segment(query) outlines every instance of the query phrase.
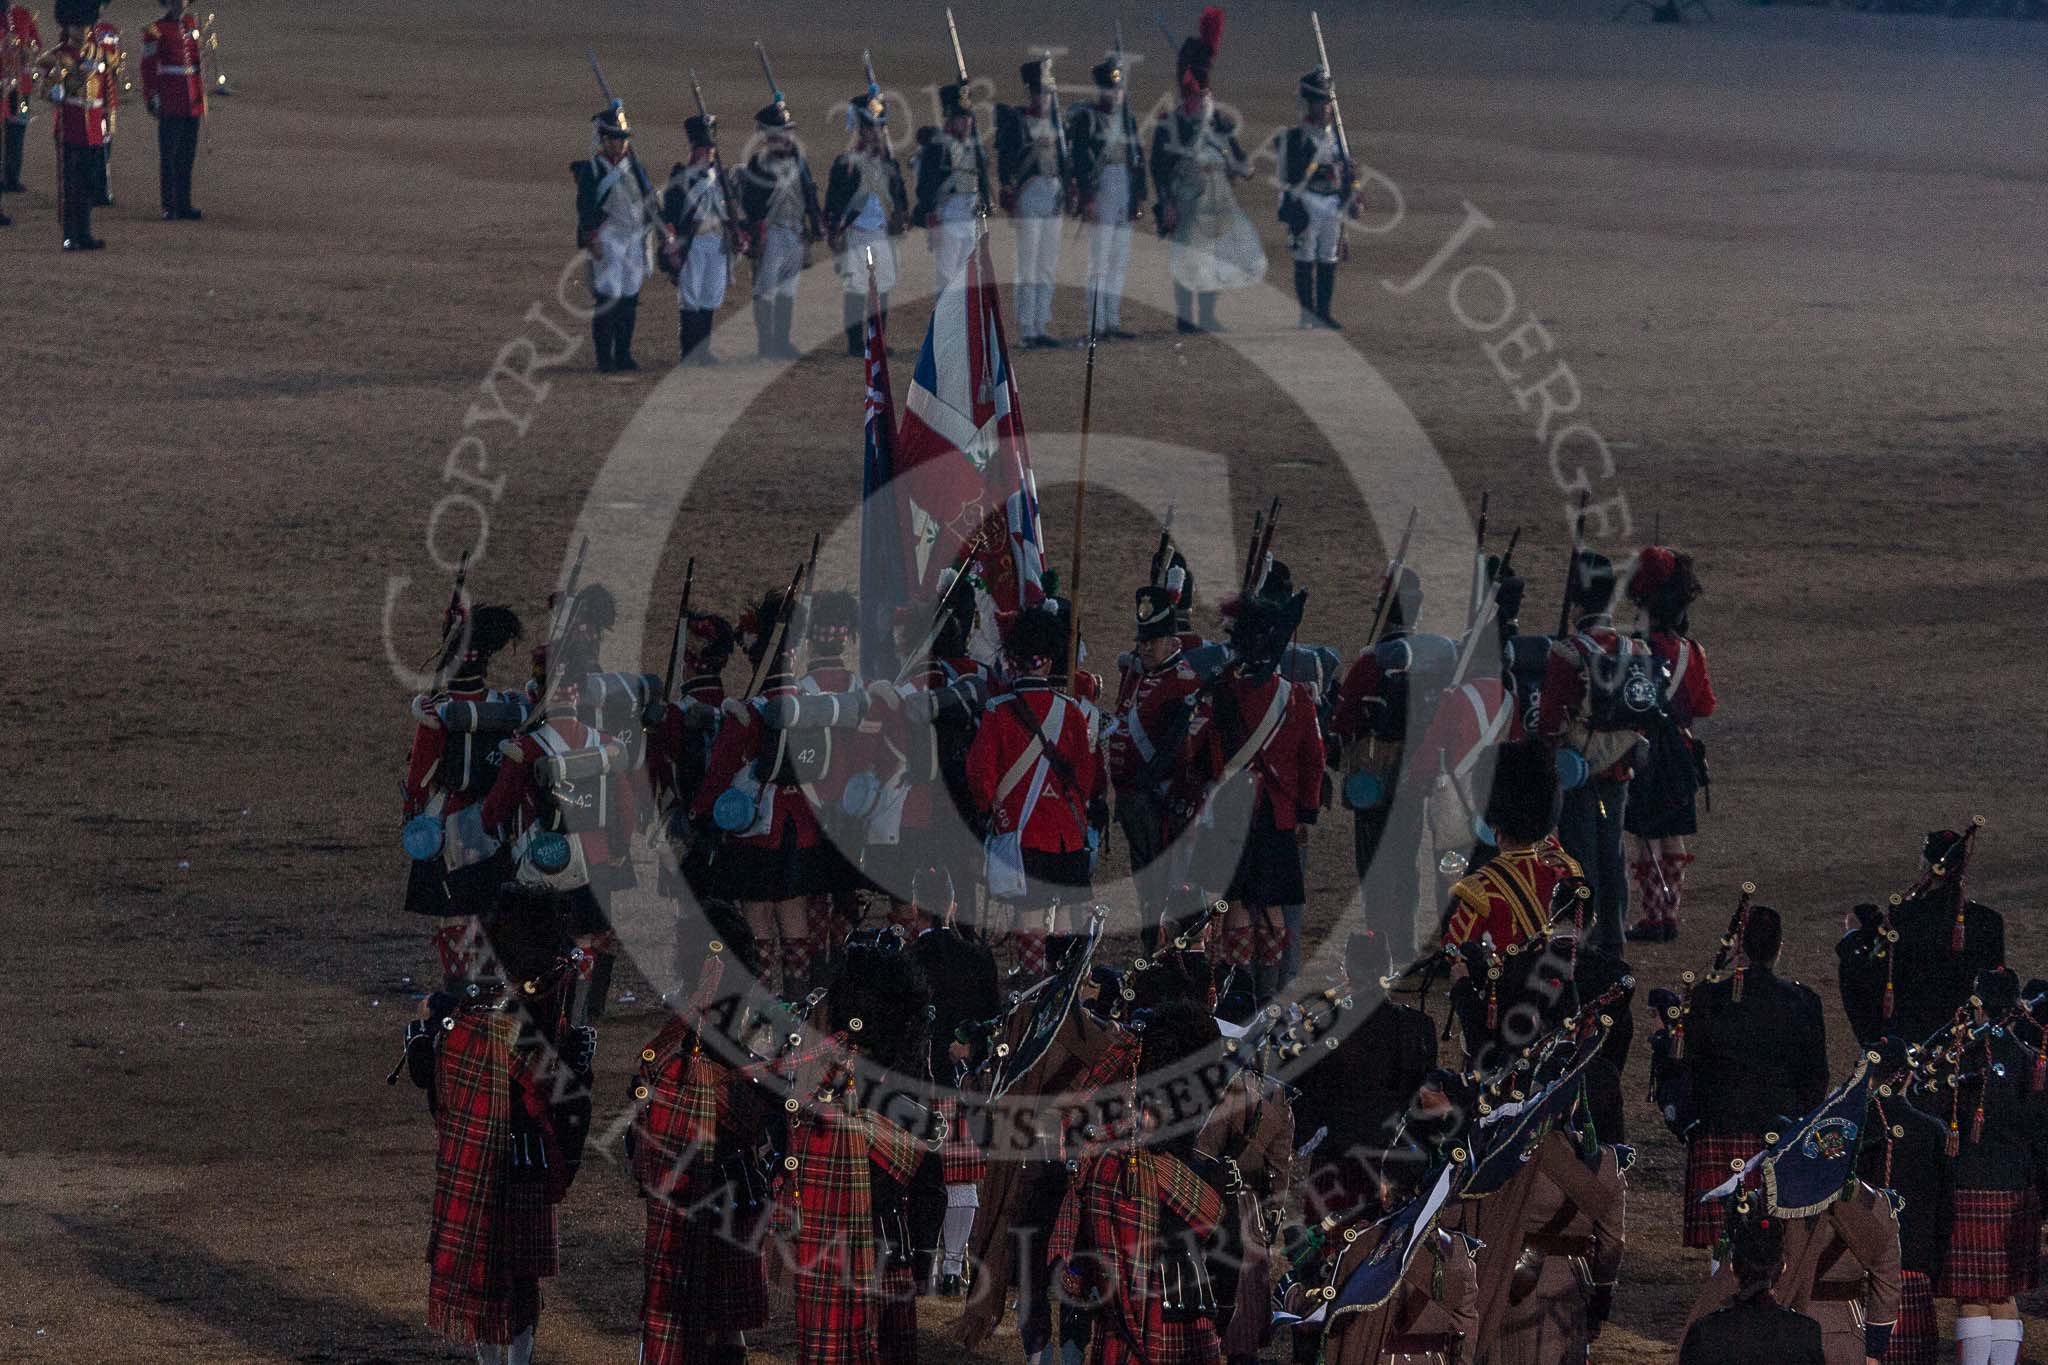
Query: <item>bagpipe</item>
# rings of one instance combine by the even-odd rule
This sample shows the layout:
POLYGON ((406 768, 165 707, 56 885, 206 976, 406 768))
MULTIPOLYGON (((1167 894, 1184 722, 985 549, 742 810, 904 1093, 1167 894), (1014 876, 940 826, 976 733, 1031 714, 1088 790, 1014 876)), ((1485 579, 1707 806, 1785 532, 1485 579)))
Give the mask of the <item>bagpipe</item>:
MULTIPOLYGON (((1693 1005, 1693 995, 1703 980, 1694 971, 1683 971, 1677 988, 1657 988, 1650 993, 1648 1006, 1657 1028, 1650 1039, 1651 1061, 1648 1097, 1673 1135, 1684 1141, 1698 1120, 1691 1106, 1689 1064, 1686 1048, 1686 1033, 1693 1005)), ((1741 1001, 1746 963, 1741 946, 1756 888, 1754 882, 1744 881, 1727 927, 1718 944, 1713 963, 1703 981, 1706 985, 1730 979, 1731 1000, 1741 1001)))

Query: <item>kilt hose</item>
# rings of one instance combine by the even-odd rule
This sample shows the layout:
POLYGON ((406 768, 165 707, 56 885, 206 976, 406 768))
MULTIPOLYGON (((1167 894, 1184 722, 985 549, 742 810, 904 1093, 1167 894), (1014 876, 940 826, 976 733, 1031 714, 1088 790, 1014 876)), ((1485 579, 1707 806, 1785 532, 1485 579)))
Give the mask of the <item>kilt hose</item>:
POLYGON ((1700 1203, 1700 1196, 1724 1183, 1733 1173, 1735 1164, 1757 1154, 1765 1147, 1761 1134, 1701 1135, 1688 1143, 1683 1218, 1683 1245, 1689 1248, 1713 1246, 1720 1239, 1725 1215, 1724 1201, 1700 1203))
POLYGON ((500 1010, 460 1010, 439 1044, 435 1078, 438 1139, 432 1224, 428 1249, 429 1277, 428 1327, 456 1341, 507 1344, 537 1321, 540 1303, 538 1281, 557 1273, 557 1226, 544 1173, 515 1171, 512 1164, 513 1044, 520 1028, 518 1017, 500 1010))
POLYGON ((1955 1189, 1950 1242, 1938 1293, 1945 1298, 1994 1302, 2013 1297, 2038 1284, 2041 1214, 2029 1190, 1955 1189))
POLYGON ((1938 1328, 1932 1283, 1924 1273, 1903 1270, 1899 1315, 1881 1365, 1937 1365, 1938 1328))

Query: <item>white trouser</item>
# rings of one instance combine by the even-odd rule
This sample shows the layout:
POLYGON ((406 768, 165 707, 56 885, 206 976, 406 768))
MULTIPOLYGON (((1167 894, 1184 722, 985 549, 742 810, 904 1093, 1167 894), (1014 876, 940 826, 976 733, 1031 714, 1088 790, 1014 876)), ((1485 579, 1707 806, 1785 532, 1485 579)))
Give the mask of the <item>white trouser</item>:
POLYGON ((480 1365, 528 1365, 531 1359, 534 1345, 534 1329, 529 1328, 522 1331, 509 1345, 475 1344, 475 1356, 480 1365))
POLYGON ((953 1183, 947 1185, 947 1208, 941 1227, 942 1256, 941 1275, 959 1276, 964 1273, 966 1250, 978 1209, 978 1187, 972 1183, 953 1183))
POLYGON ((767 228, 754 276, 752 296, 756 301, 779 297, 795 299, 802 267, 804 250, 802 236, 797 230, 772 224, 767 228))
POLYGON ((1092 306, 1097 310, 1096 323, 1098 330, 1114 330, 1121 326, 1120 308, 1132 240, 1128 172, 1123 166, 1104 167, 1089 214, 1090 266, 1088 280, 1092 306))
POLYGON ((1293 259, 1298 263, 1312 263, 1335 264, 1339 258, 1343 219, 1342 202, 1337 195, 1306 193, 1299 197, 1308 214, 1308 223, 1293 241, 1293 259))
POLYGON ((849 228, 845 234, 843 248, 835 262, 846 294, 864 296, 867 288, 867 252, 872 249, 877 291, 886 295, 896 286, 896 259, 893 241, 885 229, 849 228))
POLYGON ((1027 180, 1019 189, 1014 223, 1016 235, 1016 285, 1019 333, 1025 337, 1041 336, 1049 329, 1063 222, 1061 185, 1056 177, 1040 176, 1027 180))
POLYGON ((935 292, 942 291, 962 269, 973 252, 978 228, 975 195, 953 195, 942 202, 938 211, 939 221, 931 234, 931 245, 935 261, 935 292))
POLYGON ((723 305, 731 274, 731 263, 725 249, 721 233, 705 233, 693 237, 678 280, 679 307, 684 310, 714 311, 723 305))

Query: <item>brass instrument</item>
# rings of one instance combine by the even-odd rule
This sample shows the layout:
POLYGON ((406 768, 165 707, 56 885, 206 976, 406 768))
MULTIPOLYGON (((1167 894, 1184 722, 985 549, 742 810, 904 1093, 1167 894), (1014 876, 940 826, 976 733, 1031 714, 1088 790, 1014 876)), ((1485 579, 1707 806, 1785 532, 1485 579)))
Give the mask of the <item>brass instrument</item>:
POLYGON ((219 37, 215 28, 216 14, 209 12, 202 26, 202 66, 208 74, 207 84, 212 93, 227 96, 235 94, 221 66, 219 55, 219 37))

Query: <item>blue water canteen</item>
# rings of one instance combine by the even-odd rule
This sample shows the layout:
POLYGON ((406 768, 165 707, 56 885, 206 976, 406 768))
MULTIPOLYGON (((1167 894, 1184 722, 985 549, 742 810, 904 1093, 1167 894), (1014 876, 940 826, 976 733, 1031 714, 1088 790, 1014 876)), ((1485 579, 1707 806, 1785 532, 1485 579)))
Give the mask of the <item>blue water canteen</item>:
POLYGON ((729 833, 735 833, 749 827, 756 817, 757 805, 755 796, 738 788, 731 788, 720 795, 714 803, 712 814, 714 823, 719 830, 729 833))
POLYGON ((568 839, 558 832, 544 831, 534 836, 529 845, 527 859, 533 867, 543 873, 552 874, 560 872, 568 867, 571 859, 571 851, 568 839))
POLYGON ((438 855, 443 847, 444 833, 441 821, 436 816, 421 814, 408 819, 402 827, 401 842, 408 857, 415 861, 426 861, 438 855))
POLYGON ((1560 788, 1565 791, 1570 791, 1584 784, 1590 775, 1590 768, 1584 756, 1575 750, 1561 747, 1557 753, 1556 765, 1560 788))
POLYGON ((1346 803, 1353 810, 1371 810, 1379 806, 1385 794, 1385 787, 1381 778, 1373 773, 1361 770, 1350 774, 1345 781, 1344 791, 1346 803))
POLYGON ((1481 843, 1498 847, 1498 841, 1494 831, 1483 817, 1475 817, 1473 826, 1475 838, 1481 843))
POLYGON ((882 784, 876 773, 869 769, 856 773, 849 778, 841 796, 840 807, 846 815, 857 818, 864 817, 873 810, 879 799, 882 784))

